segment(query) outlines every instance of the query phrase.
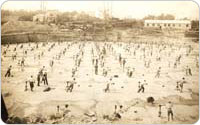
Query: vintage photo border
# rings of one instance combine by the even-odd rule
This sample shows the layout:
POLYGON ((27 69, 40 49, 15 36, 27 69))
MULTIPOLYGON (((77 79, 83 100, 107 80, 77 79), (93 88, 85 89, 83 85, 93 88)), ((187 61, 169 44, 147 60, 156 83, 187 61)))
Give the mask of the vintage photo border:
MULTIPOLYGON (((169 2, 178 1, 191 1, 198 5, 199 9, 200 10, 200 0, 42 0, 45 1, 58 1, 56 2, 65 1, 128 1, 126 2, 131 1, 171 1, 169 2)), ((0 0, 0 5, 2 10, 2 6, 5 2, 10 1, 42 1, 40 0, 0 0)), ((0 125, 5 125, 7 124, 2 121, 2 116, 0 119, 0 125)), ((195 123, 193 123, 197 125, 200 124, 200 120, 199 119, 200 119, 200 115, 199 114, 199 118, 198 121, 195 123)), ((199 105, 200 103, 200 97, 199 99, 199 105)), ((200 11, 199 12, 199 18, 200 16, 200 11)), ((33 124, 36 125, 41 125, 39 124, 33 124)), ((0 17, 1 19, 1 15, 0 13, 0 17)), ((199 43, 199 47, 200 49, 200 45, 199 43)), ((199 57, 199 61, 200 63, 200 59, 199 57)), ((0 93, 1 91, 1 90, 0 88, 0 93)), ((0 52, 1 54, 1 49, 0 52)), ((200 50, 199 53, 200 55, 200 50)), ((1 69, 1 64, 0 67, 1 69)), ((200 73, 199 76, 200 78, 200 73)), ((0 78, 1 80, 1 75, 0 78)), ((1 112, 1 107, 0 110, 1 112)), ((1 113, 0 116, 2 115, 1 113)), ((1 59, 0 61, 1 63, 1 59)), ((199 112, 200 113, 200 109, 199 112)), ((25 123, 24 125, 26 125, 25 123)), ((150 123, 149 125, 151 125, 150 123)), ((183 123, 182 125, 184 125, 183 123)), ((185 125, 187 125, 186 123, 185 125)), ((199 34, 200 36, 200 33, 199 34)), ((199 70, 200 72, 200 69, 199 70)), ((200 81, 199 82, 200 84, 200 81)), ((1 85, 0 87, 1 88, 1 85)))

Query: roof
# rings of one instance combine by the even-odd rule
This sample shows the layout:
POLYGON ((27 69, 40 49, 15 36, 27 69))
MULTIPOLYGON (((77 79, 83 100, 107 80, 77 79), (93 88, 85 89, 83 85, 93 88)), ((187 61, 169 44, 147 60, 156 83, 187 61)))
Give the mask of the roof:
POLYGON ((32 16, 34 17, 44 17, 46 15, 42 14, 38 14, 36 15, 32 16))
POLYGON ((145 23, 178 23, 185 24, 189 24, 192 22, 189 20, 145 20, 145 23))

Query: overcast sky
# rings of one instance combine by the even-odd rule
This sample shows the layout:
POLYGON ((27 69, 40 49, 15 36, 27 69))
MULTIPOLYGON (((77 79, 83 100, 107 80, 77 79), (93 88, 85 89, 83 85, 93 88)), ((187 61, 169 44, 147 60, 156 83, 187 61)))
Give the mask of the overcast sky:
MULTIPOLYGON (((110 2, 96 1, 48 1, 47 3, 46 1, 46 6, 47 10, 69 11, 83 11, 91 13, 99 17, 101 16, 101 12, 104 8, 104 5, 110 8, 110 11, 112 7, 112 14, 116 17, 122 18, 126 17, 130 17, 140 19, 150 14, 153 15, 159 15, 162 13, 167 14, 171 14, 175 15, 177 19, 183 18, 186 17, 190 19, 198 19, 199 17, 199 10, 198 6, 195 2, 189 1, 137 1, 114 1, 110 2)), ((35 10, 39 10, 41 2, 39 1, 7 1, 9 2, 5 2, 2 6, 2 9, 17 10, 23 9, 28 11, 35 10)))

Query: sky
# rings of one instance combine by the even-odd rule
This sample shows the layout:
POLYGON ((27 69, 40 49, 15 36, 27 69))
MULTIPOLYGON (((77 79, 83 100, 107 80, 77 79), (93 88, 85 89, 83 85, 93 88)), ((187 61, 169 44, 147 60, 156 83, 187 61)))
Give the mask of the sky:
MULTIPOLYGON (((163 13, 166 14, 172 14, 177 18, 175 19, 180 19, 186 17, 190 19, 199 19, 199 9, 197 3, 196 3, 192 1, 105 1, 107 2, 99 1, 48 1, 47 0, 46 5, 47 10, 57 10, 62 12, 67 11, 84 11, 101 18, 104 7, 109 8, 112 10, 112 14, 114 17, 123 18, 132 18, 141 19, 144 17, 148 15, 159 15, 163 13)), ((41 1, 7 1, 2 5, 2 9, 11 10, 21 10, 21 9, 29 11, 38 10, 40 10, 40 7, 41 1)))

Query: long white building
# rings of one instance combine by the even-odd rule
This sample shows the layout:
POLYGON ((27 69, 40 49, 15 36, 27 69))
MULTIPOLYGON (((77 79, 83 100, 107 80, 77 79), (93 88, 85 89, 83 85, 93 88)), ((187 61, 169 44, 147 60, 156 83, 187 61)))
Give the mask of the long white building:
POLYGON ((145 20, 144 23, 144 27, 152 27, 157 28, 164 29, 168 28, 166 29, 178 29, 187 30, 191 29, 191 21, 187 20, 145 20))

